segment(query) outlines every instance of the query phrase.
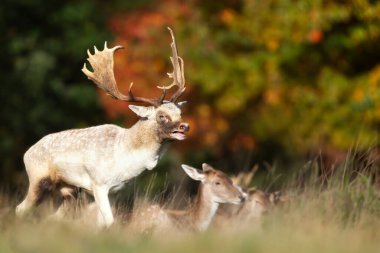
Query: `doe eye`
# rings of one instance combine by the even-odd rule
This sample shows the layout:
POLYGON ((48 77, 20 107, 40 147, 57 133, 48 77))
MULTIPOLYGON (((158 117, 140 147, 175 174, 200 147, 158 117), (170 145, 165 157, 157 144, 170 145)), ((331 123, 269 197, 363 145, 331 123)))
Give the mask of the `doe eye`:
POLYGON ((215 182, 215 185, 220 185, 220 182, 215 182))

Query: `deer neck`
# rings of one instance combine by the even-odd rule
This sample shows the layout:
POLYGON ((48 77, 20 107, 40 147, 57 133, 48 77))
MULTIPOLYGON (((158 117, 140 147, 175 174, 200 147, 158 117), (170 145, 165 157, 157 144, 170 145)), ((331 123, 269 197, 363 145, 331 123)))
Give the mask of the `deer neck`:
POLYGON ((205 231, 209 226, 219 206, 219 203, 215 202, 213 199, 212 193, 208 187, 202 184, 200 184, 194 203, 190 211, 191 217, 193 221, 193 224, 196 229, 200 231, 205 231))
POLYGON ((162 146, 163 142, 158 138, 157 133, 157 123, 154 121, 141 119, 130 128, 126 129, 125 136, 125 142, 129 149, 132 150, 147 149, 158 152, 162 150, 162 146))
POLYGON ((208 228, 218 208, 219 204, 213 201, 211 193, 209 189, 202 184, 199 187, 198 192, 190 208, 186 210, 172 210, 168 209, 164 211, 169 217, 171 221, 177 227, 181 229, 190 229, 198 231, 204 231, 208 228))

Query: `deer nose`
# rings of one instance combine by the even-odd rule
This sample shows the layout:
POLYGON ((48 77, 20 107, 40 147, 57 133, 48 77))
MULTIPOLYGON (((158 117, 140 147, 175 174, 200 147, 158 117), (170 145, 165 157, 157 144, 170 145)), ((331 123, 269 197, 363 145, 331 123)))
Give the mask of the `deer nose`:
POLYGON ((189 131, 190 129, 189 124, 187 123, 181 123, 179 127, 179 129, 185 132, 189 131))
POLYGON ((246 196, 242 195, 240 195, 239 198, 241 203, 245 202, 246 198, 246 196))

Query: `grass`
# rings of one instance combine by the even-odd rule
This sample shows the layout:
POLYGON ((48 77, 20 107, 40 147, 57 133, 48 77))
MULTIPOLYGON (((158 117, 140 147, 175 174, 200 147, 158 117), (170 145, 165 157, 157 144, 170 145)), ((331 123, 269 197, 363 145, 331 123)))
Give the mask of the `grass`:
MULTIPOLYGON (((290 197, 289 201, 281 206, 276 207, 258 223, 253 223, 245 229, 233 231, 216 229, 212 228, 206 232, 202 233, 188 234, 169 233, 150 235, 141 235, 118 224, 108 230, 98 231, 92 227, 70 222, 57 223, 44 221, 28 220, 18 220, 11 214, 1 216, 0 224, 0 253, 15 252, 69 252, 73 253, 93 252, 179 252, 183 253, 190 252, 263 252, 267 253, 274 252, 290 253, 299 252, 336 252, 380 252, 380 201, 376 194, 373 179, 376 171, 376 167, 364 166, 357 170, 357 164, 348 161, 343 165, 327 177, 323 177, 313 172, 313 166, 303 169, 287 183, 287 191, 290 197)), ((12 201, 4 196, 0 203, 2 208, 11 205, 12 201)))

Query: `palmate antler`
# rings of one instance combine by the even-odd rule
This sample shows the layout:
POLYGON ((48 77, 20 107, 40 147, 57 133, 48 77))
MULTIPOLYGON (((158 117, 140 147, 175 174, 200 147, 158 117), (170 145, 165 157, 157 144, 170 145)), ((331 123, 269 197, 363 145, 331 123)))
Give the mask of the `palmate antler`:
POLYGON ((116 99, 128 102, 142 102, 150 104, 156 107, 164 103, 164 100, 166 95, 166 91, 174 86, 178 86, 178 90, 173 95, 169 101, 175 103, 178 98, 182 95, 185 90, 184 83, 185 85, 184 73, 183 66, 184 66, 182 58, 178 57, 173 31, 169 28, 168 28, 171 34, 172 40, 171 47, 173 56, 170 58, 173 65, 173 72, 168 74, 170 78, 173 78, 173 83, 168 86, 158 86, 158 88, 163 90, 162 97, 155 99, 150 99, 142 97, 133 96, 132 89, 133 83, 130 84, 128 95, 122 94, 118 89, 114 75, 113 64, 114 66, 113 55, 116 50, 123 48, 122 46, 116 46, 112 48, 107 48, 107 43, 105 42, 103 51, 99 51, 95 46, 93 55, 88 49, 87 52, 89 57, 87 59, 93 68, 93 72, 89 71, 85 63, 81 71, 100 88, 116 99))
POLYGON ((182 58, 178 56, 178 54, 176 46, 175 39, 172 29, 169 26, 168 29, 170 32, 172 39, 172 43, 170 44, 172 51, 172 57, 170 57, 173 67, 173 72, 169 73, 168 74, 169 78, 173 79, 173 83, 168 86, 158 86, 158 88, 166 90, 171 88, 174 86, 178 86, 178 90, 174 93, 170 99, 170 102, 176 103, 177 99, 183 94, 186 88, 185 86, 184 67, 184 63, 182 58))

